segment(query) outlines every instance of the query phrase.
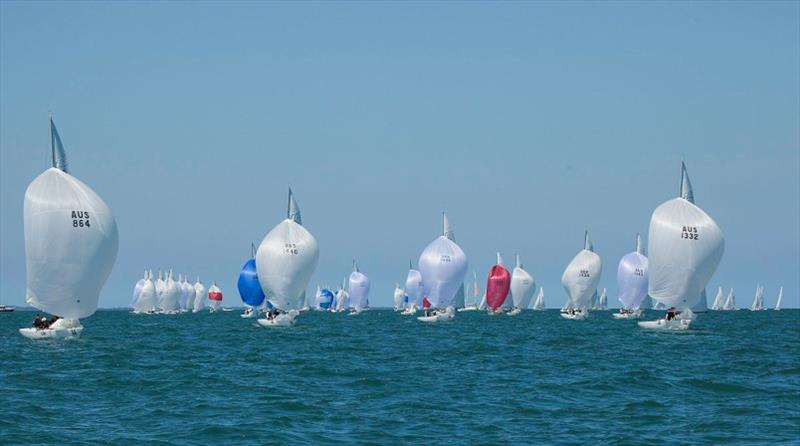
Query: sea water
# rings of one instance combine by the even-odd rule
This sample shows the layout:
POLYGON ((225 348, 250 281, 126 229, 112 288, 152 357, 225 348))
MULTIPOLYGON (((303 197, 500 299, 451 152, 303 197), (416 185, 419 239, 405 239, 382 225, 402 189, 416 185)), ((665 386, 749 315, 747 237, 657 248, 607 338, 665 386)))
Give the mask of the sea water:
POLYGON ((16 331, 30 324, 33 312, 0 313, 0 442, 4 444, 417 444, 421 445, 504 444, 800 444, 800 310, 713 312, 701 315, 687 333, 646 332, 632 320, 613 320, 609 312, 593 312, 587 321, 564 321, 555 310, 490 317, 481 312, 458 313, 453 321, 429 325, 388 310, 374 310, 355 315, 310 312, 300 316, 295 328, 265 329, 233 312, 172 315, 133 315, 125 311, 100 311, 84 321, 83 337, 67 341, 30 341, 16 331))

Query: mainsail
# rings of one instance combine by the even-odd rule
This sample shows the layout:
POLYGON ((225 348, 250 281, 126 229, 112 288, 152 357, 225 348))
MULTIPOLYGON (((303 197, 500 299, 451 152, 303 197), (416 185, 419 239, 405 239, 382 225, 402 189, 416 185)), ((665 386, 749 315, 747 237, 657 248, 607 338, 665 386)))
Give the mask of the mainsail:
POLYGON ((487 281, 486 289, 487 303, 488 307, 495 311, 503 305, 508 295, 510 288, 511 276, 509 272, 503 265, 503 260, 498 251, 497 256, 497 263, 491 269, 487 281))
POLYGON ((533 306, 534 311, 535 310, 544 310, 546 305, 545 302, 544 294, 542 286, 541 288, 540 286, 539 291, 536 300, 533 306))
POLYGON ((368 299, 370 288, 370 282, 367 276, 360 272, 354 260, 354 270, 350 275, 348 279, 347 290, 350 300, 350 307, 359 310, 368 307, 368 299))
POLYGON ((573 259, 567 266, 562 276, 561 282, 568 296, 568 300, 565 306, 577 309, 586 309, 589 307, 590 299, 595 292, 599 281, 602 270, 602 263, 600 257, 592 251, 593 247, 587 231, 585 232, 584 247, 573 259))
POLYGON ((734 290, 735 289, 731 288, 722 309, 727 311, 736 310, 735 295, 734 290))
POLYGON ((298 308, 303 305, 306 287, 318 263, 319 253, 317 241, 301 224, 300 212, 291 190, 289 190, 287 218, 272 229, 261 242, 256 255, 257 276, 263 292, 268 295, 273 305, 280 309, 287 309, 298 308))
POLYGON ((644 300, 647 296, 648 288, 648 259, 644 254, 641 238, 637 233, 636 244, 636 250, 623 256, 619 263, 617 275, 618 291, 618 298, 624 309, 636 310, 640 308, 644 300))
POLYGON ((69 319, 87 318, 96 311, 100 292, 114 265, 118 249, 118 232, 116 222, 107 204, 88 186, 68 173, 63 146, 52 119, 50 123, 51 133, 52 167, 46 170, 31 182, 26 191, 24 201, 24 230, 27 276, 26 302, 37 309, 69 319))
POLYGON ((516 265, 511 274, 510 287, 510 291, 512 298, 514 307, 521 309, 526 309, 532 300, 536 285, 534 279, 522 266, 519 255, 516 255, 516 265))
POLYGON ((781 306, 783 294, 783 287, 780 287, 779 293, 777 299, 775 306, 775 310, 778 311, 781 309, 781 306))
POLYGON ((451 306, 457 291, 462 287, 468 264, 466 255, 456 243, 446 236, 449 232, 452 238, 452 230, 445 214, 443 212, 444 228, 444 235, 437 237, 423 250, 418 262, 420 272, 423 278, 424 288, 423 296, 427 298, 433 308, 445 308, 451 306))
POLYGON ((724 302, 724 295, 722 287, 720 286, 716 295, 713 304, 711 308, 713 310, 722 310, 724 302))
POLYGON ((693 203, 694 197, 685 167, 682 162, 682 173, 681 188, 679 196, 658 206, 651 216, 648 241, 649 265, 649 296, 665 305, 683 309, 691 308, 700 302, 706 286, 716 270, 724 251, 724 239, 721 230, 710 216, 693 203))

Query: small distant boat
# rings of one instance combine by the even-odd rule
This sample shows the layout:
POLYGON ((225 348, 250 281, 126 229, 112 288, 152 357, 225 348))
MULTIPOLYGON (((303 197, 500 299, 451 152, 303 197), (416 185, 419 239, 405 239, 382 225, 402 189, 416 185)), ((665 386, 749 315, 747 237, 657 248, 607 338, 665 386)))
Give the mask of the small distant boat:
POLYGON ((476 311, 480 309, 479 288, 476 271, 473 270, 473 283, 472 302, 457 310, 458 312, 471 311, 476 311))
POLYGON ((334 307, 333 312, 341 312, 346 311, 349 307, 349 296, 346 289, 347 285, 347 277, 342 282, 341 286, 337 293, 335 297, 336 302, 334 307))
POLYGON ((776 304, 774 308, 775 311, 779 311, 781 310, 781 306, 783 294, 783 287, 780 287, 779 293, 777 299, 776 304))
POLYGON ((0 305, 0 313, 9 313, 15 311, 15 307, 11 306, 4 305, 0 305))
POLYGON ((406 295, 403 289, 399 287, 399 283, 396 283, 394 294, 393 299, 394 297, 394 311, 398 312, 403 310, 405 306, 405 299, 406 295))
POLYGON ((602 262, 599 256, 593 250, 593 246, 588 231, 585 231, 584 244, 583 248, 566 267, 561 279, 562 285, 566 291, 568 300, 560 315, 566 319, 583 320, 588 318, 588 310, 591 297, 595 293, 602 271, 602 262))
POLYGON ((155 286, 152 280, 152 271, 146 271, 145 278, 142 283, 141 287, 137 287, 134 291, 134 301, 132 306, 134 314, 152 314, 158 311, 158 297, 156 293, 155 286))
POLYGON ((719 287, 712 305, 711 309, 715 311, 719 311, 723 309, 724 301, 724 293, 722 288, 721 286, 719 287))
POLYGON ((221 303, 223 299, 223 293, 214 281, 212 285, 208 291, 208 298, 210 302, 210 310, 212 313, 220 310, 221 303))
POLYGON ((318 285, 317 292, 315 298, 315 308, 319 311, 326 311, 334 309, 335 295, 328 287, 320 289, 318 285))
POLYGON ((622 305, 618 313, 613 314, 614 319, 637 319, 642 315, 641 306, 647 296, 648 288, 648 259, 644 254, 643 247, 640 235, 637 233, 636 242, 636 250, 623 256, 619 264, 617 274, 618 294, 618 299, 622 305))
POLYGON ((507 299, 510 290, 511 278, 511 274, 504 266, 503 260, 498 251, 496 259, 496 264, 491 268, 487 280, 486 291, 488 311, 490 315, 498 314, 502 312, 501 308, 507 299))
POLYGON ((20 334, 31 339, 68 338, 79 336, 84 329, 79 320, 93 315, 98 307, 99 294, 113 267, 118 253, 118 228, 110 208, 96 192, 68 172, 63 145, 51 117, 50 122, 52 165, 29 184, 24 196, 24 233, 27 279, 26 302, 37 309, 61 317, 44 328, 20 328, 20 334))
POLYGON ((546 305, 545 301, 544 292, 542 287, 540 287, 538 293, 537 297, 533 305, 533 310, 538 311, 542 311, 546 309, 546 305))
POLYGON ((193 286, 195 293, 195 298, 194 302, 192 306, 192 313, 198 313, 204 309, 206 294, 206 289, 204 285, 200 280, 198 275, 193 286))
POLYGON ((347 292, 350 298, 350 315, 354 315, 359 314, 368 307, 368 299, 370 288, 370 282, 367 276, 360 272, 360 271, 354 259, 353 262, 353 270, 348 279, 347 288, 347 292))
POLYGON ((762 311, 766 310, 763 300, 764 289, 758 284, 756 291, 755 297, 753 302, 750 308, 750 311, 762 311))
POLYGON ((529 306, 536 288, 536 284, 533 276, 524 269, 521 263, 519 255, 517 255, 515 267, 512 272, 510 283, 510 291, 513 307, 511 311, 507 313, 510 316, 514 316, 522 312, 521 311, 529 306))
POLYGON ((722 308, 723 311, 733 311, 737 310, 737 306, 736 306, 734 289, 732 287, 729 292, 726 300, 722 308))
POLYGON ((724 238, 721 230, 714 220, 702 209, 695 204, 692 187, 684 164, 681 165, 681 184, 679 196, 663 203, 656 208, 651 217, 648 240, 649 272, 648 294, 654 299, 682 313, 673 318, 662 318, 654 321, 638 322, 640 328, 659 330, 685 330, 689 328, 694 317, 693 309, 700 303, 705 307, 705 288, 720 263, 724 250, 724 238))

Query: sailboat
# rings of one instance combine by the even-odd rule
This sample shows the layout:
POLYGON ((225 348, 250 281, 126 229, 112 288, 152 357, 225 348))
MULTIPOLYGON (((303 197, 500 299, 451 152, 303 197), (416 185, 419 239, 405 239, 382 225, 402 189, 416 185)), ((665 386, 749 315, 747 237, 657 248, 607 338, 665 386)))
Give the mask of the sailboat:
POLYGON ((775 311, 779 311, 781 310, 781 306, 783 294, 783 287, 780 287, 776 303, 774 309, 775 311))
POLYGON ((143 287, 148 277, 148 273, 146 269, 144 271, 143 277, 139 279, 136 283, 134 287, 130 308, 135 311, 142 287, 143 287))
POLYGON ((195 293, 195 299, 192 308, 192 313, 198 313, 204 309, 206 294, 206 288, 198 276, 193 286, 195 293))
POLYGON ((766 310, 763 300, 764 289, 758 284, 756 291, 755 297, 750 309, 752 311, 762 311, 766 310))
POLYGON ((136 302, 136 306, 134 308, 134 313, 141 314, 143 313, 150 314, 156 313, 158 309, 158 297, 156 293, 154 282, 152 281, 153 271, 148 271, 146 279, 140 291, 139 296, 136 302))
POLYGON ((173 274, 171 269, 167 276, 162 293, 160 297, 160 307, 163 313, 168 314, 177 314, 179 307, 179 303, 180 293, 177 284, 173 279, 173 274))
POLYGON ((720 285, 717 292, 713 303, 711 309, 717 311, 721 310, 723 309, 724 301, 724 295, 722 287, 720 285))
POLYGON ((600 294, 598 302, 598 310, 601 311, 605 311, 607 308, 607 292, 606 288, 603 288, 602 292, 600 294))
POLYGON ((568 307, 566 311, 562 309, 561 316, 567 319, 580 320, 588 318, 588 310, 591 297, 595 292, 602 272, 602 263, 600 257, 595 253, 587 230, 585 232, 584 247, 567 266, 561 278, 561 282, 568 296, 568 307))
POLYGON ((19 330, 22 335, 32 339, 79 337, 83 329, 79 319, 91 316, 96 311, 100 292, 114 265, 118 249, 118 230, 112 212, 100 196, 87 185, 68 173, 66 158, 62 142, 51 117, 50 122, 52 165, 29 184, 24 196, 24 231, 27 279, 26 302, 37 309, 61 317, 43 328, 23 328, 19 330))
POLYGON ((414 269, 411 261, 409 261, 409 269, 405 284, 405 295, 408 297, 405 309, 402 313, 404 315, 414 315, 421 304, 421 300, 424 292, 424 285, 421 273, 418 270, 414 269))
POLYGON ((183 280, 183 285, 186 291, 187 299, 186 297, 186 302, 185 306, 182 311, 187 312, 191 311, 196 295, 194 287, 191 283, 188 282, 188 275, 184 275, 183 280))
POLYGON ((472 298, 472 302, 464 307, 457 310, 458 312, 469 311, 475 311, 479 310, 480 303, 479 292, 479 286, 476 271, 473 270, 473 277, 472 298))
POLYGON ((724 250, 724 239, 721 229, 709 215, 694 203, 693 190, 684 164, 682 163, 680 192, 678 197, 667 201, 656 208, 651 217, 648 241, 649 265, 649 276, 648 293, 652 298, 683 313, 676 317, 664 318, 653 321, 641 321, 637 324, 643 328, 662 330, 687 330, 694 318, 693 308, 702 300, 706 286, 720 263, 724 250))
POLYGON ((510 272, 504 267, 503 259, 498 251, 496 259, 496 264, 491 267, 487 280, 486 291, 486 298, 489 315, 493 315, 503 313, 501 308, 507 299, 510 290, 511 276, 510 272))
POLYGON ((241 299, 245 306, 245 310, 241 315, 242 318, 255 318, 258 314, 257 309, 263 305, 265 300, 265 295, 258 279, 256 264, 256 252, 255 245, 251 242, 251 257, 246 261, 241 270, 237 282, 237 286, 241 299))
POLYGON ((399 287, 399 283, 396 283, 394 294, 394 311, 398 312, 403 310, 405 306, 405 293, 403 289, 399 287))
POLYGON ((513 309, 508 314, 510 317, 516 315, 529 306, 534 294, 536 285, 534 279, 522 266, 519 255, 517 255, 515 268, 512 270, 510 285, 510 291, 513 304, 513 309))
POLYGON ((346 289, 347 285, 347 277, 342 282, 341 286, 337 293, 335 298, 336 304, 332 311, 336 312, 340 312, 345 311, 349 308, 349 296, 346 289))
POLYGON ((209 309, 211 313, 218 312, 221 308, 221 303, 223 299, 223 294, 221 290, 217 285, 216 282, 213 282, 211 287, 209 287, 208 294, 208 300, 210 301, 210 305, 209 309))
POLYGON ((618 299, 622 306, 618 313, 614 313, 613 317, 617 319, 625 319, 638 318, 642 315, 641 305, 647 296, 648 286, 648 258, 644 255, 641 237, 637 233, 636 242, 636 250, 623 256, 619 263, 617 274, 618 294, 618 299))
POLYGON ((423 300, 429 302, 433 310, 426 309, 426 314, 417 318, 423 322, 435 322, 452 319, 455 313, 452 304, 456 294, 463 286, 463 282, 468 265, 467 256, 456 242, 446 214, 443 213, 443 235, 436 238, 421 253, 418 263, 420 272, 423 278, 424 287, 423 300))
POLYGON ((353 264, 353 271, 348 278, 347 287, 347 292, 350 298, 350 315, 356 315, 361 313, 368 305, 368 299, 370 288, 370 282, 367 276, 360 272, 360 271, 354 259, 353 264))
POLYGON ((544 292, 542 287, 540 287, 538 292, 537 297, 533 305, 533 310, 538 311, 542 311, 546 309, 546 305, 545 301, 544 292))
POLYGON ((735 299, 735 295, 734 290, 732 287, 729 292, 726 300, 724 306, 723 304, 722 310, 727 311, 732 311, 737 310, 735 299))
POLYGON ((319 311, 327 311, 333 308, 335 299, 335 297, 333 293, 328 287, 320 289, 318 286, 318 292, 315 299, 315 309, 319 311))
POLYGON ((289 326, 294 325, 296 317, 299 313, 296 309, 303 305, 305 301, 306 287, 318 263, 319 253, 317 241, 303 225, 299 208, 290 187, 288 195, 287 217, 270 231, 261 242, 256 254, 257 275, 262 289, 276 309, 284 312, 277 316, 259 319, 258 323, 263 326, 289 326))

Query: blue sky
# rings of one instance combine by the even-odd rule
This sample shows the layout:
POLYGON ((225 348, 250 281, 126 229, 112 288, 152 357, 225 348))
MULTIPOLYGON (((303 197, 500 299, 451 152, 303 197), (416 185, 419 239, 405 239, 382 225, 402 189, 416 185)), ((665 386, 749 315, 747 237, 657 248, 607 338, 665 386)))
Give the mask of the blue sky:
POLYGON ((73 173, 99 192, 115 212, 121 237, 118 260, 101 297, 101 306, 125 306, 143 267, 169 268, 219 282, 230 305, 239 302, 234 283, 251 247, 285 216, 287 186, 294 188, 306 226, 320 241, 320 264, 310 286, 341 281, 355 257, 372 282, 371 303, 389 306, 395 282, 404 280, 407 266, 441 230, 440 211, 447 211, 459 242, 483 280, 499 249, 510 263, 517 252, 544 290, 549 306, 562 305, 561 272, 582 245, 584 228, 588 228, 605 265, 601 282, 616 305, 616 267, 621 256, 635 248, 635 233, 645 234, 652 209, 678 194, 681 159, 686 161, 698 204, 717 220, 726 237, 726 253, 710 286, 736 287, 739 305, 749 305, 758 282, 766 288, 766 303, 773 305, 779 285, 785 286, 785 305, 800 305, 800 8, 798 2, 386 3, 129 2, 101 3, 3 1, 0 5, 0 287, 4 303, 22 305, 26 288, 21 204, 26 185, 49 165, 48 110, 53 112, 73 173))

